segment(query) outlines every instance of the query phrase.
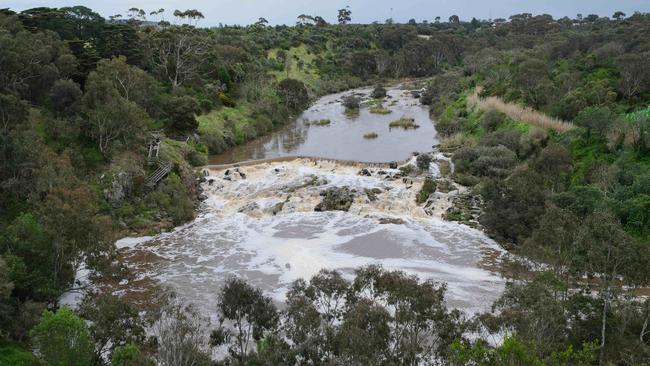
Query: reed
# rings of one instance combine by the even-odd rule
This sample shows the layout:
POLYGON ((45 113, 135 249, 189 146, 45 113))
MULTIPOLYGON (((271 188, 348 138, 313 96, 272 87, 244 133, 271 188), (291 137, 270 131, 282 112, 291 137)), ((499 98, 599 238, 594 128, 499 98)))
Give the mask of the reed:
POLYGON ((504 114, 514 120, 519 121, 542 128, 554 130, 560 132, 565 132, 576 127, 570 122, 566 121, 546 115, 531 108, 512 103, 507 103, 500 98, 493 96, 485 98, 480 98, 478 94, 481 88, 477 88, 475 92, 467 98, 467 102, 469 106, 485 110, 495 110, 504 114))

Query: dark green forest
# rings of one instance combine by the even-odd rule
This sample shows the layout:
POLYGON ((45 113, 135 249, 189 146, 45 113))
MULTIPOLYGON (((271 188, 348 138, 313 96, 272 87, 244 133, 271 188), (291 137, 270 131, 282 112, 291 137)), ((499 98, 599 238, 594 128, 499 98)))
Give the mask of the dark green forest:
MULTIPOLYGON (((164 20, 164 10, 130 9, 127 15, 104 18, 85 6, 62 8, 38 8, 17 12, 0 9, 0 365, 392 365, 650 365, 650 34, 650 14, 637 13, 555 19, 548 15, 518 14, 506 19, 460 21, 457 16, 426 22, 355 24, 350 9, 340 9, 336 25, 316 15, 299 15, 295 26, 270 26, 264 18, 250 26, 197 27, 202 15, 198 10, 174 11, 172 20, 164 20), (453 179, 483 203, 480 221, 487 233, 513 254, 502 269, 509 283, 490 313, 470 317, 445 307, 445 285, 376 267, 359 268, 353 282, 330 270, 293 284, 282 309, 247 283, 233 278, 224 285, 216 308, 224 324, 209 327, 195 309, 162 290, 144 313, 142 303, 99 289, 89 292, 75 312, 57 303, 63 293, 80 285, 73 280, 82 263, 97 277, 115 283, 128 276, 113 243, 120 237, 160 233, 193 219, 199 198, 200 168, 210 156, 247 142, 295 119, 317 96, 367 85, 383 85, 408 78, 425 86, 420 101, 429 107, 442 141, 438 149, 452 155, 453 179), (514 112, 485 107, 489 97, 567 122, 566 129, 516 118, 514 112), (149 183, 163 161, 172 170, 157 184, 149 183), (148 160, 149 143, 160 140, 158 163, 148 160), (225 360, 211 361, 211 351, 228 348, 225 360), (162 326, 152 338, 145 330, 162 326)), ((466 223, 467 213, 457 210, 447 218, 466 223)))

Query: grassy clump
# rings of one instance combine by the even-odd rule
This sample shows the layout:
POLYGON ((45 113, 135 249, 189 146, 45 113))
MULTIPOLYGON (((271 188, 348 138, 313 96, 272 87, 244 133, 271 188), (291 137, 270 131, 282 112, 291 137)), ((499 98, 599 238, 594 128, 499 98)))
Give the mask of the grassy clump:
POLYGON ((376 139, 379 135, 375 132, 370 132, 372 133, 368 133, 362 136, 366 139, 376 139))
POLYGON ((346 117, 351 118, 355 118, 359 116, 360 112, 361 111, 357 108, 346 108, 344 113, 346 117))
POLYGON ((391 128, 415 129, 419 128, 420 126, 419 125, 415 123, 415 119, 413 118, 407 117, 403 117, 390 123, 389 126, 391 128))
POLYGON ((373 106, 369 108, 369 112, 373 114, 374 114, 386 115, 391 113, 393 112, 389 109, 382 106, 384 105, 381 105, 377 106, 373 106))
POLYGON ((320 119, 322 120, 318 120, 308 121, 310 120, 305 121, 306 126, 307 125, 324 126, 329 125, 331 124, 331 120, 327 119, 320 119))
POLYGON ((436 191, 437 187, 437 182, 430 177, 426 177, 421 189, 416 196, 416 203, 421 204, 427 201, 430 195, 436 191))

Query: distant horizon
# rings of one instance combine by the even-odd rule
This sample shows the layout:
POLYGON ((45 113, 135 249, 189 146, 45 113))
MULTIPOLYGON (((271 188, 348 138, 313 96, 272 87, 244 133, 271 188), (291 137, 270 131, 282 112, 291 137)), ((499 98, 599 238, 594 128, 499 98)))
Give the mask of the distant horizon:
MULTIPOLYGON (((56 0, 8 0, 1 6, 18 12, 37 7, 49 7, 56 8, 80 5, 88 7, 108 19, 110 15, 121 14, 125 16, 129 8, 135 7, 144 9, 147 13, 162 8, 166 9, 164 16, 165 20, 173 20, 173 10, 197 9, 202 12, 206 18, 198 22, 198 27, 215 27, 220 25, 237 26, 246 26, 254 23, 261 17, 267 19, 270 25, 295 25, 299 15, 304 14, 323 17, 327 22, 336 23, 337 9, 349 6, 352 13, 352 23, 367 24, 393 19, 397 23, 405 23, 414 18, 419 24, 424 21, 433 22, 436 16, 440 16, 442 22, 447 21, 450 15, 457 15, 463 21, 468 21, 474 18, 485 20, 508 17, 515 14, 530 13, 534 15, 549 14, 557 19, 567 16, 574 19, 579 12, 584 16, 595 14, 601 17, 611 17, 614 12, 623 11, 628 17, 636 11, 644 13, 650 12, 650 1, 642 0, 623 0, 615 2, 604 0, 594 0, 587 2, 572 0, 549 0, 541 4, 537 1, 529 0, 495 0, 488 2, 472 0, 445 1, 403 0, 396 4, 386 0, 351 0, 345 1, 333 0, 325 3, 315 0, 302 1, 298 0, 272 1, 266 0, 217 0, 207 3, 201 0, 188 0, 184 1, 164 0, 157 1, 151 0, 116 0, 109 3, 96 0, 80 1, 56 0)), ((146 20, 157 22, 160 18, 147 16, 146 20)))

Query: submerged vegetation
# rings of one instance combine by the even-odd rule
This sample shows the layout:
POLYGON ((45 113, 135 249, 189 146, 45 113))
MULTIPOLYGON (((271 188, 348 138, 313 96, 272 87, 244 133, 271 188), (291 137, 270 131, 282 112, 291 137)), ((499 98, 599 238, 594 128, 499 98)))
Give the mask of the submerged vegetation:
MULTIPOLYGON (((252 26, 195 27, 204 16, 197 10, 174 11, 178 23, 145 21, 148 12, 133 7, 126 18, 102 16, 83 6, 0 12, 0 363, 21 364, 129 365, 176 364, 179 358, 196 365, 210 365, 211 346, 228 347, 225 364, 430 364, 467 365, 644 365, 650 357, 650 300, 640 296, 650 285, 650 71, 648 64, 650 15, 641 13, 554 19, 548 15, 517 14, 507 19, 461 21, 458 16, 418 23, 353 24, 350 8, 339 9, 336 26, 318 16, 300 15, 298 26, 270 26, 264 17, 252 26), (480 224, 491 236, 521 259, 503 266, 510 282, 491 312, 469 319, 444 305, 445 285, 376 267, 359 268, 351 280, 332 270, 292 284, 282 313, 261 291, 235 278, 224 285, 216 309, 224 323, 215 328, 194 309, 162 291, 140 295, 145 301, 123 296, 110 285, 134 282, 113 243, 119 237, 158 233, 193 219, 202 179, 193 167, 205 165, 208 154, 217 154, 285 124, 301 113, 315 96, 406 77, 427 79, 420 99, 436 118, 442 149, 453 157, 445 172, 483 202, 480 224), (74 276, 83 267, 97 283, 74 311, 58 303, 63 293, 80 286, 74 276), (491 336, 506 335, 501 343, 488 342, 491 336)), ((325 191, 318 210, 348 210, 354 195, 342 188, 325 191)), ((385 87, 375 87, 370 113, 388 113, 385 87)), ((439 186, 429 177, 416 197, 423 204, 439 186)), ((348 95, 343 102, 348 116, 359 115, 360 98, 348 95)), ((418 128, 413 119, 402 117, 389 127, 418 128)), ((421 158, 417 166, 424 172, 431 162, 421 158)), ((148 14, 162 20, 164 8, 148 14)), ((381 192, 366 191, 369 200, 381 192)), ((410 165, 401 174, 414 174, 410 165)))

